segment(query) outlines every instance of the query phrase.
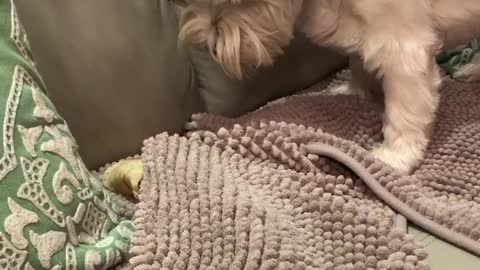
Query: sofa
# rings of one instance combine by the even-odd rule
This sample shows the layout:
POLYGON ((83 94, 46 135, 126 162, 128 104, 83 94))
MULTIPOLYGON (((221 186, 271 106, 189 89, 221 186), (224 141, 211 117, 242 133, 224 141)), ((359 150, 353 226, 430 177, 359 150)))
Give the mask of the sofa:
MULTIPOLYGON (((221 69, 203 49, 182 50, 178 48, 177 39, 179 17, 185 4, 181 1, 167 0, 123 1, 113 0, 56 1, 52 0, 35 1, 27 0, 14 0, 22 23, 25 28, 37 67, 47 87, 48 95, 60 114, 69 124, 70 130, 80 148, 80 153, 88 169, 94 170, 107 163, 139 153, 143 140, 161 132, 182 133, 186 123, 194 113, 205 112, 231 117, 242 115, 255 109, 274 99, 292 94, 324 79, 347 65, 347 59, 333 51, 313 45, 300 33, 273 67, 264 68, 246 80, 238 81, 228 78, 221 69)), ((473 265, 478 265, 478 258, 463 252, 450 245, 411 226, 410 230, 429 247, 433 270, 450 269, 451 265, 456 265, 455 269, 472 269, 473 265), (458 258, 457 264, 450 264, 445 255, 458 258), (458 260, 465 261, 464 267, 458 265, 458 260)))
POLYGON ((204 50, 180 51, 177 45, 178 14, 183 9, 173 1, 100 1, 88 0, 80 2, 66 1, 61 3, 51 0, 36 3, 26 0, 20 0, 16 4, 28 34, 39 67, 49 87, 49 94, 59 110, 67 120, 79 144, 89 146, 80 148, 83 156, 90 169, 138 152, 143 139, 163 131, 181 132, 184 124, 194 112, 209 112, 229 116, 239 116, 273 99, 293 93, 322 79, 329 74, 345 66, 345 58, 327 49, 317 48, 300 36, 275 67, 263 70, 247 81, 229 80, 204 50))

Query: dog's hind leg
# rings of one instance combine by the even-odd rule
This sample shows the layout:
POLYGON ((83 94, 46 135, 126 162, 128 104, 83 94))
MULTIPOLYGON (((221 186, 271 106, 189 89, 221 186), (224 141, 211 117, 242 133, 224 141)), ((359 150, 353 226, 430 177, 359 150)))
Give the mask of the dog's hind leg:
POLYGON ((367 71, 364 66, 363 62, 359 56, 349 56, 349 66, 351 75, 350 79, 348 83, 343 83, 336 86, 328 89, 321 94, 324 95, 357 95, 362 98, 370 100, 374 100, 374 102, 379 103, 380 100, 383 104, 383 100, 381 97, 381 82, 377 79, 373 73, 367 71))
POLYGON ((351 56, 349 61, 351 73, 351 78, 349 82, 349 88, 352 93, 356 94, 374 104, 381 110, 383 110, 383 100, 382 83, 380 79, 376 77, 376 72, 368 71, 362 58, 358 56, 351 56))

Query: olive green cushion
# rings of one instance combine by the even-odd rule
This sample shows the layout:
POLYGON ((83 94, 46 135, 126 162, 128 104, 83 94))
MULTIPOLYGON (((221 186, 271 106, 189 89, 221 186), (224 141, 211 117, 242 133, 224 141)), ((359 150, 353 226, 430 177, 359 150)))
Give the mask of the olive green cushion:
POLYGON ((86 168, 77 151, 77 144, 71 135, 67 125, 45 93, 45 87, 33 63, 26 37, 10 0, 0 0, 0 119, 1 125, 0 140, 0 269, 16 270, 69 269, 102 269, 116 264, 123 260, 129 247, 134 225, 129 221, 123 221, 117 212, 117 207, 98 181, 86 168))
POLYGON ((177 17, 172 1, 160 0, 125 1, 111 0, 93 0, 71 1, 45 0, 40 1, 16 0, 20 17, 29 36, 33 51, 41 73, 49 87, 49 95, 62 115, 68 122, 72 132, 79 144, 83 146, 80 151, 89 168, 97 168, 104 164, 139 152, 144 139, 164 131, 172 132, 180 132, 193 113, 203 110, 203 102, 195 88, 191 87, 193 79, 189 61, 177 47, 177 17))
POLYGON ((80 150, 88 166, 93 168, 139 152, 144 139, 164 131, 171 133, 182 132, 185 124, 193 113, 205 111, 229 116, 243 114, 277 97, 286 95, 316 82, 346 63, 344 58, 330 51, 313 45, 300 36, 273 68, 263 70, 250 80, 242 82, 228 79, 223 72, 204 51, 191 53, 178 48, 177 40, 179 15, 183 10, 171 0, 144 0, 140 1, 96 0, 69 1, 47 0, 38 1, 26 0, 16 0, 20 15, 30 38, 33 51, 41 72, 49 87, 49 94, 60 112, 68 122, 79 144, 83 146, 80 150))
POLYGON ((277 59, 274 66, 260 69, 248 79, 240 81, 227 77, 218 64, 212 60, 207 51, 203 50, 192 50, 191 57, 197 80, 197 87, 205 101, 206 110, 211 113, 233 117, 239 116, 257 108, 272 100, 295 93, 316 83, 327 77, 334 72, 346 66, 347 58, 330 50, 313 44, 299 32, 297 36, 286 50, 284 54, 277 59))

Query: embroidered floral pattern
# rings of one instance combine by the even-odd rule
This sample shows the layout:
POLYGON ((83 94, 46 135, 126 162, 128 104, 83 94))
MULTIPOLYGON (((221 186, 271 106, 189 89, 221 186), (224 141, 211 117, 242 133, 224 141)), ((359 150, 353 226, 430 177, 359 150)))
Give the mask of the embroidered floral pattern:
POLYGON ((11 39, 14 43, 18 50, 24 58, 26 60, 31 64, 34 65, 34 63, 28 49, 26 49, 30 47, 28 43, 24 41, 27 41, 26 36, 22 27, 19 21, 19 20, 16 9, 13 3, 13 0, 9 0, 11 1, 11 14, 10 12, 11 20, 11 30, 10 37, 11 39), (22 40, 23 37, 23 42, 22 40))
POLYGON ((64 232, 50 231, 44 234, 39 235, 32 231, 30 231, 30 237, 32 244, 38 252, 38 258, 42 266, 46 268, 51 268, 51 257, 61 249, 64 247, 66 240, 66 235, 64 232))
POLYGON ((8 205, 10 210, 12 214, 7 217, 4 222, 5 230, 11 237, 12 242, 17 248, 24 249, 27 247, 28 243, 27 239, 24 236, 23 232, 26 225, 38 222, 38 215, 34 212, 28 210, 24 208, 17 203, 12 199, 8 197, 8 205))
POLYGON ((18 125, 17 128, 20 135, 22 139, 24 146, 28 152, 32 157, 36 157, 36 151, 35 146, 37 141, 43 130, 42 126, 38 126, 30 128, 26 128, 22 125, 18 125))
POLYGON ((26 251, 23 251, 16 248, 8 241, 4 234, 0 233, 0 269, 10 269, 14 270, 19 269, 24 262, 26 257, 26 251))
POLYGON ((18 190, 17 197, 28 200, 32 203, 42 212, 60 227, 64 227, 65 223, 64 214, 57 209, 47 194, 43 186, 42 181, 46 173, 49 161, 45 159, 38 159, 31 162, 24 158, 21 158, 22 169, 26 182, 22 184, 18 190))
POLYGON ((130 242, 133 235, 133 223, 122 218, 117 212, 120 208, 103 188, 102 184, 85 166, 78 153, 78 146, 67 125, 44 92, 44 84, 35 68, 27 39, 11 0, 0 0, 0 29, 0 124, 0 211, 0 270, 57 270, 108 269, 123 261, 130 247, 130 242))

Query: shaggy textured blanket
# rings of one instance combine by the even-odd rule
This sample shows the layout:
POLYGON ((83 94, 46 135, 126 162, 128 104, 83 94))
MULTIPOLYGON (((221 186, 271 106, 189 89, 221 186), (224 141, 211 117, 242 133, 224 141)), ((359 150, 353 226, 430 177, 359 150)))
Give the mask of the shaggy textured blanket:
MULTIPOLYGON (((355 96, 326 96, 313 93, 289 97, 273 103, 243 117, 232 119, 211 115, 197 115, 188 126, 191 132, 185 137, 162 134, 147 140, 143 147, 144 177, 140 190, 138 210, 135 214, 136 232, 128 268, 141 269, 372 269, 428 269, 426 254, 406 232, 406 221, 402 216, 441 237, 480 256, 480 94, 478 85, 466 84, 446 79, 433 136, 424 161, 412 176, 402 176, 386 165, 370 157, 368 151, 376 143, 381 141, 381 119, 369 104, 355 96)), ((343 82, 347 76, 343 72, 332 85, 343 82)))

